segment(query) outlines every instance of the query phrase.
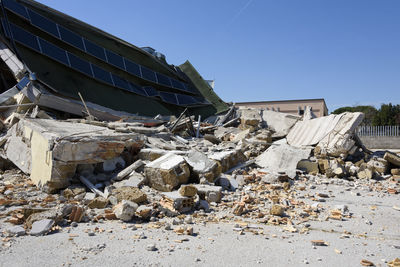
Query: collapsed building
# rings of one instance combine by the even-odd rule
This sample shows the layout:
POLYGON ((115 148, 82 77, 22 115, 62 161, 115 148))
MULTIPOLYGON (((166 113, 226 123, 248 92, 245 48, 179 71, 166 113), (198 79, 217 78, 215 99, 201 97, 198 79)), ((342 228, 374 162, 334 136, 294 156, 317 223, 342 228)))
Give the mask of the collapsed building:
MULTIPOLYGON (((346 113, 315 118, 311 107, 304 108, 302 116, 273 111, 265 108, 251 108, 230 106, 223 102, 189 62, 178 66, 168 65, 163 55, 150 48, 140 49, 108 34, 33 1, 2 0, 2 31, 0 40, 2 64, 2 93, 0 97, 0 116, 3 122, 0 143, 0 205, 5 207, 0 219, 12 224, 25 226, 11 230, 16 236, 28 229, 32 236, 49 233, 55 226, 81 222, 119 219, 123 221, 140 220, 144 222, 196 211, 192 217, 200 220, 209 215, 211 220, 216 220, 216 211, 225 219, 235 221, 241 216, 263 223, 287 226, 290 232, 298 231, 295 225, 311 220, 320 220, 322 208, 296 200, 296 188, 306 189, 300 182, 326 178, 346 181, 363 180, 380 180, 388 182, 378 186, 391 194, 398 194, 400 177, 400 156, 389 152, 373 153, 365 148, 355 134, 355 129, 363 120, 363 113, 346 113), (21 193, 34 191, 33 187, 39 190, 30 196, 21 193)), ((335 210, 328 218, 341 219, 350 214, 335 210)), ((178 228, 176 232, 193 234, 193 229, 178 228)), ((327 198, 326 194, 319 194, 317 198, 327 198)))
POLYGON ((164 55, 149 47, 139 48, 90 25, 34 1, 3 0, 1 4, 1 30, 0 51, 2 70, 1 98, 3 102, 20 91, 22 95, 18 101, 21 103, 32 102, 42 107, 70 114, 81 116, 83 108, 82 99, 86 102, 86 107, 92 115, 99 119, 116 120, 124 116, 135 114, 143 116, 170 115, 179 114, 187 107, 190 114, 207 116, 228 110, 228 106, 217 96, 209 85, 188 61, 179 66, 169 65, 164 55))

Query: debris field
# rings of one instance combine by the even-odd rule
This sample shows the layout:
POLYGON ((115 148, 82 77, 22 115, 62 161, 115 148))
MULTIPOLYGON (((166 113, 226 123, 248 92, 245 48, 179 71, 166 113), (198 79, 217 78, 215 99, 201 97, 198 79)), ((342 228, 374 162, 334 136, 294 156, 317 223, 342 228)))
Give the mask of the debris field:
MULTIPOLYGON (((192 243, 199 247, 200 255, 208 250, 206 242, 214 242, 213 235, 226 231, 224 239, 235 238, 248 245, 256 237, 263 246, 268 246, 279 240, 302 239, 302 250, 327 250, 341 258, 329 262, 357 263, 361 266, 399 266, 399 260, 393 256, 400 250, 398 221, 400 209, 398 199, 400 175, 400 155, 387 151, 373 152, 364 147, 353 131, 363 120, 363 113, 346 113, 315 118, 309 108, 303 117, 266 110, 237 108, 233 105, 225 114, 197 121, 185 111, 179 117, 127 118, 116 121, 99 121, 89 117, 84 119, 74 118, 63 120, 50 115, 37 107, 26 109, 23 114, 13 111, 11 120, 4 124, 1 142, 0 211, 2 243, 0 255, 17 249, 22 239, 29 243, 32 238, 59 240, 59 236, 65 237, 64 241, 75 245, 83 240, 104 236, 105 243, 94 245, 89 251, 81 248, 73 258, 63 264, 84 264, 89 255, 98 255, 107 249, 107 242, 121 241, 121 250, 130 251, 123 239, 128 236, 134 251, 138 246, 148 253, 161 253, 161 258, 143 264, 175 265, 164 258, 174 254, 183 244, 192 243), (379 247, 381 241, 393 251, 386 255, 384 248, 368 254, 351 246, 342 250, 338 244, 344 240, 356 240, 359 244, 373 242, 379 247), (375 220, 384 220, 390 225, 376 225, 375 220)), ((300 264, 321 265, 325 259, 306 253, 297 262, 290 259, 291 249, 287 248, 285 259, 275 259, 275 263, 300 264)), ((209 258, 194 257, 187 263, 214 264, 209 258)), ((261 256, 252 263, 268 264, 261 256)), ((231 261, 217 262, 233 266, 231 261)), ((235 254, 241 250, 231 247, 235 254)))

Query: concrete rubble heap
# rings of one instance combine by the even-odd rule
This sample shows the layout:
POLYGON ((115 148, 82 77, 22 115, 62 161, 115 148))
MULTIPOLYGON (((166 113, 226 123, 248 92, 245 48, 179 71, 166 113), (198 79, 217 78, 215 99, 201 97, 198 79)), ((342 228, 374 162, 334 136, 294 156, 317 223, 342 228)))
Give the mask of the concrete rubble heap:
MULTIPOLYGON (((359 183, 363 181, 382 181, 380 188, 391 195, 399 193, 400 170, 400 157, 393 153, 373 153, 364 148, 354 135, 354 131, 364 118, 362 113, 346 113, 315 118, 310 110, 302 117, 261 109, 237 109, 233 106, 226 114, 208 118, 198 124, 194 118, 183 113, 179 118, 162 116, 132 120, 128 118, 117 121, 100 121, 90 118, 60 120, 43 109, 39 118, 31 109, 7 111, 8 118, 3 128, 4 133, 1 139, 1 162, 0 191, 1 219, 9 224, 9 235, 42 235, 61 230, 63 226, 83 222, 109 220, 120 220, 126 222, 156 222, 168 217, 179 217, 185 214, 191 221, 236 221, 240 218, 272 225, 282 225, 289 232, 310 231, 306 227, 302 230, 294 225, 310 220, 320 220, 323 208, 296 200, 297 192, 305 190, 304 183, 330 179, 344 183, 359 183)), ((349 212, 336 210, 327 217, 332 219, 351 218, 349 212)), ((323 192, 308 197, 315 201, 323 202, 329 195, 323 192)), ((193 234, 193 228, 184 230, 180 232, 193 234)))

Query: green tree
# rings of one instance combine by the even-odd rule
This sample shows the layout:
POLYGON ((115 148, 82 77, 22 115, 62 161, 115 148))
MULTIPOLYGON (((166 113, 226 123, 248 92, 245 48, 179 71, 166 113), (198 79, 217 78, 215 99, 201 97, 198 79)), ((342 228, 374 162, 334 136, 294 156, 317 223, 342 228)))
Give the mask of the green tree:
POLYGON ((375 107, 371 106, 355 106, 351 107, 342 107, 337 109, 332 112, 332 114, 340 114, 344 112, 360 112, 364 113, 365 117, 363 122, 362 124, 366 125, 370 125, 372 124, 375 117, 378 112, 378 111, 375 107))
POLYGON ((344 112, 362 112, 365 114, 365 118, 362 124, 365 125, 381 126, 392 125, 400 125, 400 105, 393 105, 390 103, 388 104, 382 104, 378 111, 374 106, 364 106, 342 107, 337 109, 332 112, 332 114, 340 114, 344 112))
POLYGON ((382 104, 377 114, 374 118, 372 123, 374 126, 395 125, 400 125, 400 105, 393 105, 391 103, 387 104, 382 104))

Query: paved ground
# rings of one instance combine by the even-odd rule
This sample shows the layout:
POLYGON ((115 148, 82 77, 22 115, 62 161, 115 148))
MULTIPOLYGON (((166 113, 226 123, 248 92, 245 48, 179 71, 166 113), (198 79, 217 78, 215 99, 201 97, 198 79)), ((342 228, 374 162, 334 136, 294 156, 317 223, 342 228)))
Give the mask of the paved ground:
MULTIPOLYGON (((156 222, 137 225, 124 223, 119 221, 107 221, 103 223, 81 223, 76 227, 66 227, 55 233, 40 237, 27 236, 8 238, 4 237, 0 252, 0 266, 197 266, 316 266, 361 266, 360 261, 364 259, 371 261, 377 266, 386 266, 388 262, 400 256, 400 209, 400 201, 399 196, 372 190, 367 186, 358 186, 351 188, 341 185, 317 183, 315 189, 308 189, 299 193, 299 198, 318 192, 326 192, 331 196, 319 204, 328 209, 337 205, 347 204, 350 216, 342 221, 332 220, 325 220, 320 215, 319 220, 295 225, 298 231, 294 233, 287 231, 287 227, 259 224, 250 220, 246 226, 246 218, 236 222, 230 220, 225 222, 222 216, 212 212, 208 217, 218 218, 213 221, 191 224, 195 232, 193 236, 179 235, 173 231, 165 229, 166 222, 171 222, 173 218, 166 218, 156 222), (323 240, 327 246, 313 246, 310 240, 323 240), (156 251, 148 251, 148 245, 155 244, 156 251), (89 236, 88 232, 94 233, 94 236, 89 236)), ((0 230, 4 231, 8 225, 2 224, 0 230)), ((312 203, 312 201, 304 197, 304 201, 312 203)), ((172 225, 173 229, 182 225, 172 225)))

